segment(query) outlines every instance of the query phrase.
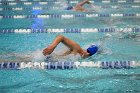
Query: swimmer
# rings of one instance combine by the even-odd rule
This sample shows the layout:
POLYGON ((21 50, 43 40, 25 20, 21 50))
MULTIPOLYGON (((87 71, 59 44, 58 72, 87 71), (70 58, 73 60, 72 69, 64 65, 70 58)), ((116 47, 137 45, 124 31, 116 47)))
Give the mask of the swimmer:
POLYGON ((72 10, 84 12, 88 12, 90 11, 84 8, 83 7, 84 4, 91 4, 93 7, 93 4, 88 1, 90 0, 83 0, 83 1, 79 3, 74 7, 70 6, 65 9, 68 10, 72 10))
POLYGON ((65 56, 69 54, 75 54, 73 55, 79 54, 81 54, 79 55, 83 58, 86 58, 93 55, 98 51, 98 47, 96 45, 92 45, 88 48, 85 50, 81 48, 79 44, 72 40, 63 36, 64 35, 58 35, 54 40, 51 45, 50 45, 46 48, 43 50, 43 53, 45 56, 51 54, 57 46, 60 42, 61 44, 61 42, 69 48, 69 50, 62 55, 65 56))

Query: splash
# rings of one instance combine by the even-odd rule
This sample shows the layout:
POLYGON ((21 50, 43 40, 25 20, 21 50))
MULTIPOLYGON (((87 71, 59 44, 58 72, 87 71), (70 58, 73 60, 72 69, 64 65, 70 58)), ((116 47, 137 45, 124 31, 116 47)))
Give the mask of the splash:
POLYGON ((78 53, 77 55, 71 54, 65 56, 61 56, 67 51, 68 51, 68 48, 62 44, 59 44, 57 47, 50 55, 44 56, 42 52, 44 50, 37 50, 32 53, 32 62, 45 62, 43 61, 48 62, 55 62, 64 61, 62 62, 67 61, 73 61, 73 62, 78 60, 80 57, 80 56, 78 53))
POLYGON ((80 57, 80 56, 78 53, 77 55, 71 54, 64 56, 62 55, 67 51, 69 51, 69 48, 64 45, 63 45, 61 42, 50 56, 49 54, 49 60, 47 57, 47 61, 77 61, 80 57))
POLYGON ((40 62, 44 61, 46 57, 43 55, 42 50, 36 50, 36 51, 32 53, 32 62, 40 62))

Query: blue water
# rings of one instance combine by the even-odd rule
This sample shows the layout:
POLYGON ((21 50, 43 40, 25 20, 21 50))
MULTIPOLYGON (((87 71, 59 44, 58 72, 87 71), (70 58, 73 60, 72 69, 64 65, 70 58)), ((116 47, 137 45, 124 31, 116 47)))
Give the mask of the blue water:
MULTIPOLYGON (((18 70, 0 70, 0 93, 61 93, 120 93, 140 93, 140 71, 139 66, 138 68, 128 69, 112 69, 90 68, 81 68, 70 70, 50 70, 28 69, 29 68, 18 70)), ((48 46, 53 40, 57 35, 61 34, 75 41, 84 49, 85 49, 90 45, 94 43, 101 45, 102 52, 91 57, 83 59, 78 56, 69 55, 63 58, 57 58, 54 54, 57 53, 61 53, 67 49, 63 44, 59 44, 53 53, 53 60, 64 61, 95 61, 93 62, 102 61, 133 61, 140 62, 140 33, 126 32, 118 32, 114 33, 45 33, 17 34, 13 33, 7 34, 0 34, 0 62, 35 62, 33 61, 41 62, 45 60, 42 54, 42 50, 48 46)), ((0 19, 0 29, 23 29, 30 28, 35 29, 58 28, 93 28, 116 27, 116 28, 123 27, 121 28, 130 27, 140 27, 140 17, 118 17, 110 18, 106 17, 104 18, 100 17, 94 18, 80 18, 68 19, 40 19, 36 18, 24 19, 0 19)), ((83 14, 87 14, 79 12, 71 11, 67 11, 63 9, 59 10, 53 10, 49 9, 49 10, 36 10, 12 11, 1 11, 0 14, 3 15, 14 15, 23 14, 27 15, 36 14, 79 14, 77 13, 83 14)), ((120 8, 118 9, 102 9, 97 13, 140 13, 139 8, 120 8)), ((35 6, 48 7, 58 6, 51 4, 47 6, 43 5, 34 4, 29 6, 25 5, 15 5, 17 6, 0 5, 1 8, 6 7, 31 7, 35 6)), ((113 3, 105 4, 99 2, 95 4, 102 6, 115 5, 125 6, 123 5, 139 5, 139 3, 123 3, 121 4, 117 3, 113 3)), ((59 1, 65 1, 61 0, 59 1)))

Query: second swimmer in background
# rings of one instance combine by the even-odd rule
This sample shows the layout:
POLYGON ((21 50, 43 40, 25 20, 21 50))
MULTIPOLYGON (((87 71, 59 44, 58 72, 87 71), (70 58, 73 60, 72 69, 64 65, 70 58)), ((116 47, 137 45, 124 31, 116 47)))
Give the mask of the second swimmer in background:
POLYGON ((88 12, 91 11, 86 9, 82 6, 85 4, 87 4, 94 5, 88 1, 90 0, 84 0, 82 1, 75 6, 76 7, 70 6, 69 6, 65 9, 68 10, 72 10, 84 12, 88 12))

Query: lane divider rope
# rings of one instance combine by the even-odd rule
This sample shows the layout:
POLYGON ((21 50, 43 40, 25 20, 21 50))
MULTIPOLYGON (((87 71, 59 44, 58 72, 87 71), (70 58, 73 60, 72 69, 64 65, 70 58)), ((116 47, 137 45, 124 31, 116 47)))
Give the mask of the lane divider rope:
POLYGON ((91 32, 95 32, 93 33, 98 32, 140 32, 140 27, 138 28, 133 27, 135 28, 111 28, 107 27, 109 28, 72 28, 58 29, 57 28, 53 29, 47 28, 49 29, 0 29, 0 33, 54 33, 52 32, 57 33, 61 33, 59 32, 64 33, 80 33, 91 32))
POLYGON ((112 62, 114 61, 110 62, 106 61, 107 62, 94 62, 90 61, 92 62, 0 62, 0 69, 14 69, 14 70, 18 69, 31 68, 36 69, 34 68, 41 69, 73 69, 83 67, 91 67, 95 68, 110 69, 128 69, 135 68, 140 66, 139 62, 131 61, 116 61, 112 62))
POLYGON ((117 13, 119 14, 115 13, 117 14, 49 14, 35 15, 0 15, 0 19, 17 19, 32 18, 45 18, 49 19, 52 18, 65 19, 80 18, 80 17, 85 18, 101 17, 140 17, 140 13, 117 13))

